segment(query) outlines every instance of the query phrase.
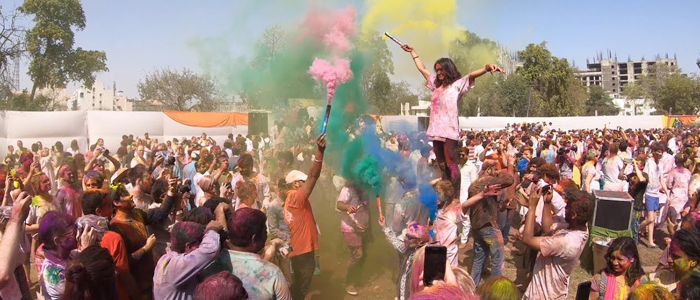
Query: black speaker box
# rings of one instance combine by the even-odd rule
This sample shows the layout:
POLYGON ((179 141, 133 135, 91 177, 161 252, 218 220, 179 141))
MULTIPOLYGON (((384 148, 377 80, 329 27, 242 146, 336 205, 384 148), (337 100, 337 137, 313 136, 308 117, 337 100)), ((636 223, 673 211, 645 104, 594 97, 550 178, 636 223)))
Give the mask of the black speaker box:
POLYGON ((619 192, 595 190, 593 193, 596 199, 592 226, 600 227, 616 231, 630 230, 630 225, 633 215, 633 209, 634 199, 626 192, 619 192))
POLYGON ((248 133, 251 135, 259 135, 263 132, 269 134, 268 122, 269 112, 248 112, 248 133))

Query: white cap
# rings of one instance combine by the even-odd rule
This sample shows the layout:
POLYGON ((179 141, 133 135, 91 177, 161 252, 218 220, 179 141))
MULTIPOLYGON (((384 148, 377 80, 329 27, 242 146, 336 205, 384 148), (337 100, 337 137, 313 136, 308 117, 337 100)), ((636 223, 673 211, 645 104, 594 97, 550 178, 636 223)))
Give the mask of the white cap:
POLYGON ((297 170, 293 170, 289 172, 285 178, 286 184, 290 184, 297 181, 306 181, 308 176, 302 172, 297 170))
POLYGON ((129 168, 120 168, 112 175, 111 179, 111 183, 114 184, 119 181, 124 177, 125 177, 129 168))

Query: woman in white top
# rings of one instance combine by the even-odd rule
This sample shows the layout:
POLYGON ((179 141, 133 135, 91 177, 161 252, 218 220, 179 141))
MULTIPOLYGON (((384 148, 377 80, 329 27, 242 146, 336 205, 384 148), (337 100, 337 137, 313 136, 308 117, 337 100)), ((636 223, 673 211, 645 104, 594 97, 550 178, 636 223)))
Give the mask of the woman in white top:
POLYGON ((582 168, 581 174, 583 179, 581 189, 589 193, 592 193, 592 190, 600 190, 600 182, 599 184, 600 177, 596 167, 596 163, 598 155, 597 151, 593 149, 589 149, 586 154, 586 159, 587 161, 582 168))
POLYGON ((609 151, 610 155, 603 159, 601 167, 604 177, 604 181, 603 190, 608 191, 623 191, 625 178, 622 171, 624 167, 624 163, 622 159, 618 156, 619 148, 618 143, 611 143, 609 151))

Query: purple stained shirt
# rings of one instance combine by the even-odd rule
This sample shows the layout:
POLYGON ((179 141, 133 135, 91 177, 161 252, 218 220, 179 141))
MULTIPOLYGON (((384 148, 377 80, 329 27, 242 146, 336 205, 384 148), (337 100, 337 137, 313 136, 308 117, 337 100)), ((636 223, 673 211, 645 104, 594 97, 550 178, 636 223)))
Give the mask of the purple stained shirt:
POLYGON ((433 73, 428 79, 426 83, 426 87, 433 92, 431 99, 431 105, 430 122, 428 127, 427 134, 432 140, 438 140, 449 139, 459 141, 459 120, 458 105, 462 95, 469 91, 474 85, 474 80, 467 75, 459 79, 447 87, 444 86, 436 87, 434 82, 436 77, 433 73))
POLYGON ((688 169, 682 167, 678 168, 679 167, 672 169, 669 173, 667 181, 667 186, 670 191, 669 199, 670 203, 668 203, 678 211, 682 210, 684 206, 689 199, 688 191, 688 187, 691 180, 692 175, 688 169))

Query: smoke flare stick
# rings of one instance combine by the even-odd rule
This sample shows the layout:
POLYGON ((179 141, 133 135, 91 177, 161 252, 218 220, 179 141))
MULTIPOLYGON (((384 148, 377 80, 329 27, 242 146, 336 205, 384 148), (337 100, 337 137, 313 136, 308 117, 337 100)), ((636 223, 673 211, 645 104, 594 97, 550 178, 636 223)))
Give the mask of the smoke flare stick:
POLYGON ((324 120, 322 124, 321 134, 322 134, 326 133, 329 117, 331 109, 330 101, 329 104, 327 106, 326 112, 324 118, 324 120))
MULTIPOLYGON (((362 202, 362 203, 356 207, 356 211, 355 212, 360 209, 368 205, 368 202, 366 202, 368 201, 362 202)), ((350 215, 354 213, 354 212, 347 211, 347 214, 350 215)))
POLYGON ((379 216, 380 220, 383 220, 384 218, 382 211, 381 199, 380 196, 377 196, 376 199, 378 207, 379 216))
POLYGON ((383 33, 390 39, 396 43, 400 46, 403 47, 404 45, 404 43, 403 43, 399 40, 387 32, 383 33))

